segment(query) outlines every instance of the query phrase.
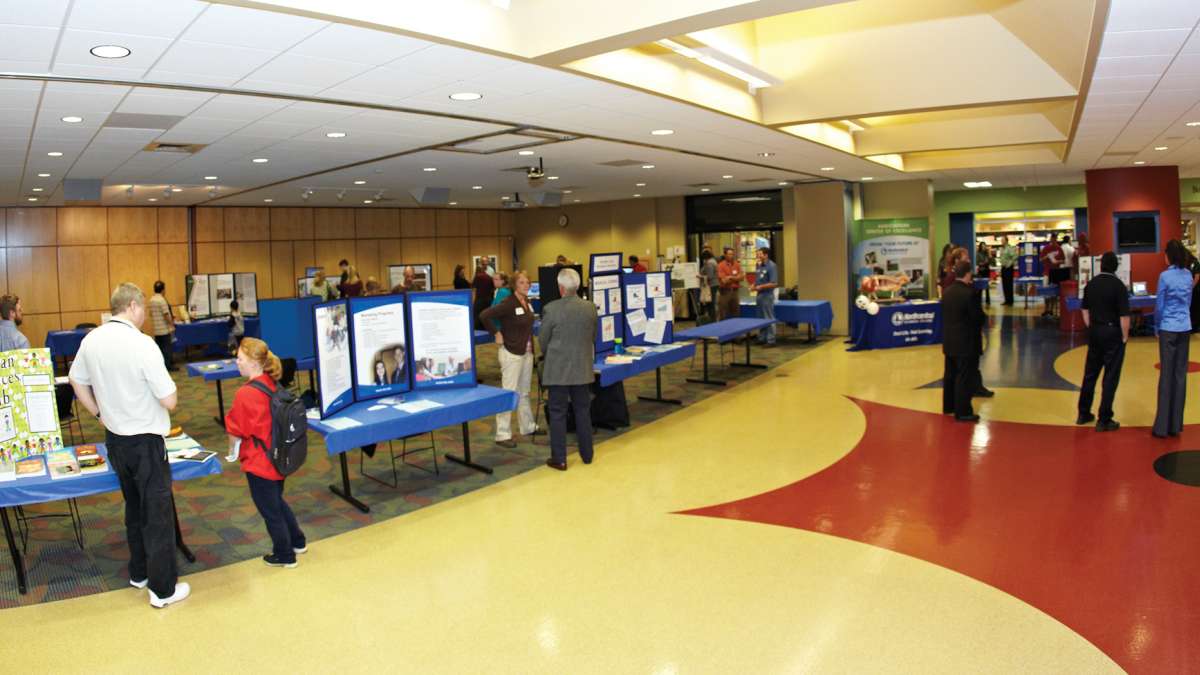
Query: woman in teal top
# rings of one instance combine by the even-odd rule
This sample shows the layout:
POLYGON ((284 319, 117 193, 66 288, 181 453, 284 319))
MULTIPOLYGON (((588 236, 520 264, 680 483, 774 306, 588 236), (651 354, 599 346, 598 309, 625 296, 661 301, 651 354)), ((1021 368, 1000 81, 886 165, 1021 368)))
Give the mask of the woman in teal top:
MULTIPOLYGON (((496 288, 493 300, 491 306, 493 307, 499 304, 506 298, 512 295, 512 291, 510 287, 510 278, 507 272, 498 272, 493 278, 496 288)), ((499 320, 492 320, 493 332, 498 333, 502 330, 499 320)))
POLYGON ((1157 411, 1152 433, 1156 437, 1178 436, 1182 432, 1189 356, 1189 343, 1191 327, 1190 308, 1193 286, 1193 277, 1189 269, 1190 255, 1180 241, 1172 239, 1166 246, 1166 260, 1170 267, 1161 273, 1157 283, 1155 316, 1159 339, 1160 371, 1157 396, 1157 411))

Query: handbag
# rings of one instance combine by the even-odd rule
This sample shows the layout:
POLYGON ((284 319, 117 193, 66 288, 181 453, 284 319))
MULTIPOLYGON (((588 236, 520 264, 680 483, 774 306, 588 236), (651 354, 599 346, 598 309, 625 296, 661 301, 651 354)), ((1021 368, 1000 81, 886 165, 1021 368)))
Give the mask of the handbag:
POLYGON ((700 289, 700 294, 699 299, 700 303, 705 304, 711 303, 713 300, 711 287, 706 284, 703 284, 700 289))

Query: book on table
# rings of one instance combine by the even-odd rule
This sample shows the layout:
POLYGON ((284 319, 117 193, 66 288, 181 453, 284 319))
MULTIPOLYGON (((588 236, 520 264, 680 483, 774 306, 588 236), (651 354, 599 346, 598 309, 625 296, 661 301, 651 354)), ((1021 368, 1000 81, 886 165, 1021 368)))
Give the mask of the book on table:
POLYGON ((95 445, 81 445, 75 447, 75 456, 80 468, 80 473, 84 475, 95 473, 107 472, 108 468, 105 458, 99 452, 95 445))
POLYGON ((82 475, 80 471, 80 467, 74 453, 71 450, 63 449, 49 452, 46 456, 46 461, 50 475, 52 479, 58 479, 76 477, 82 475))
POLYGON ((17 478, 21 478, 42 476, 46 474, 46 468, 42 456, 38 455, 17 461, 15 467, 15 473, 17 478))

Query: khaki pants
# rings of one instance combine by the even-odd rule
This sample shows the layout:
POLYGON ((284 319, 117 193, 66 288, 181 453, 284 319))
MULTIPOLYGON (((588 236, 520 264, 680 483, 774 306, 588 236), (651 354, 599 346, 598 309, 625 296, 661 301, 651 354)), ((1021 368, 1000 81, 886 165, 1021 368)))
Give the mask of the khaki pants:
MULTIPOLYGON (((532 353, 528 351, 520 356, 511 353, 501 344, 498 348, 498 358, 501 371, 503 388, 518 393, 519 400, 517 410, 520 433, 524 435, 531 435, 536 427, 530 404, 530 394, 533 359, 532 353)), ((496 441, 511 440, 511 411, 496 414, 496 441)))
POLYGON ((731 318, 737 318, 740 316, 739 295, 737 288, 723 288, 719 290, 718 303, 718 320, 723 320, 731 318))

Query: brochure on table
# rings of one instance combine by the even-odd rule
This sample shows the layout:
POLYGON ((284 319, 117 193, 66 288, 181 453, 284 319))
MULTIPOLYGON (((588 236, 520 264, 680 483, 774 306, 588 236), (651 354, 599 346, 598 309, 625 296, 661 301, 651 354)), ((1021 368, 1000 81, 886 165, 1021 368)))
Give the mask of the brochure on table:
POLYGON ((315 305, 313 309, 313 326, 317 372, 319 387, 319 409, 322 419, 350 405, 354 400, 351 350, 348 317, 348 304, 345 299, 315 305))
POLYGON ((0 353, 0 462, 11 463, 35 455, 42 455, 62 448, 62 438, 58 420, 52 359, 48 348, 12 350, 0 353))
POLYGON ((239 301, 239 311, 244 315, 258 315, 256 273, 222 273, 220 274, 206 274, 186 275, 185 282, 188 311, 192 319, 201 319, 219 316, 227 316, 230 312, 230 302, 236 297, 239 301))
POLYGON ((673 324, 674 310, 671 289, 671 281, 669 272, 626 273, 622 278, 622 284, 624 288, 624 320, 625 326, 624 343, 629 346, 649 344, 653 345, 673 343, 673 324))
POLYGON ((263 300, 259 305, 261 338, 269 345, 272 352, 281 358, 293 358, 298 360, 315 356, 315 348, 312 316, 314 306, 320 302, 321 298, 307 297, 263 300))
POLYGON ((595 342, 595 352, 600 353, 613 350, 615 346, 615 338, 624 338, 624 324, 621 282, 621 275, 618 268, 618 273, 603 273, 590 277, 590 295, 597 309, 598 321, 595 342))
POLYGON ((435 389, 476 386, 477 382, 474 353, 471 292, 466 290, 407 293, 411 338, 409 343, 411 358, 413 389, 417 391, 435 389))
POLYGON ((388 288, 393 289, 404 282, 404 272, 406 268, 412 268, 414 281, 413 288, 405 290, 418 291, 427 291, 432 290, 432 282, 433 276, 432 265, 427 263, 418 263, 404 264, 388 264, 389 284, 388 288))
POLYGON ((349 298, 349 304, 354 375, 354 398, 360 401, 402 393, 410 390, 410 378, 406 313, 406 300, 403 294, 349 298))

